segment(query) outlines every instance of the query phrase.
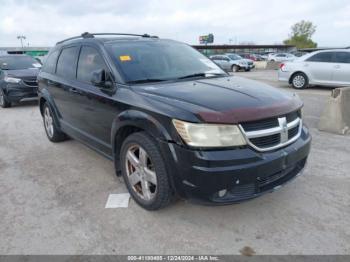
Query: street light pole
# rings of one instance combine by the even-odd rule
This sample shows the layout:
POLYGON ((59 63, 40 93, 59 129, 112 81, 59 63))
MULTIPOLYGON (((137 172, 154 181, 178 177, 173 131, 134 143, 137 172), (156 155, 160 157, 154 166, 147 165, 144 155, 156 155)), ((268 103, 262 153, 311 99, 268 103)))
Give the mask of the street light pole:
POLYGON ((22 50, 24 50, 23 40, 27 39, 25 38, 27 37, 23 35, 19 35, 18 37, 17 35, 17 39, 19 39, 21 43, 22 50))

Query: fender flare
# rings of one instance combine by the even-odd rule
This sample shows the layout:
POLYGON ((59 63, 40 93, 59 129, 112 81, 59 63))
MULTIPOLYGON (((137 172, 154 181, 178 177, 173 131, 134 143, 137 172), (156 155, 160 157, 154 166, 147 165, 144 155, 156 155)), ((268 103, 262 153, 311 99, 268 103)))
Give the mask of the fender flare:
POLYGON ((39 95, 39 108, 41 115, 43 114, 42 110, 42 106, 44 101, 49 105, 53 113, 53 117, 54 117, 59 129, 61 128, 60 122, 59 119, 60 115, 56 105, 52 97, 49 92, 45 89, 41 89, 39 95))
POLYGON ((165 141, 171 141, 172 139, 169 133, 159 121, 154 117, 147 113, 136 110, 130 110, 124 111, 117 116, 113 122, 112 126, 111 135, 111 142, 113 149, 113 154, 115 155, 118 142, 117 137, 118 132, 123 128, 128 126, 138 128, 144 130, 156 139, 159 139, 165 141))

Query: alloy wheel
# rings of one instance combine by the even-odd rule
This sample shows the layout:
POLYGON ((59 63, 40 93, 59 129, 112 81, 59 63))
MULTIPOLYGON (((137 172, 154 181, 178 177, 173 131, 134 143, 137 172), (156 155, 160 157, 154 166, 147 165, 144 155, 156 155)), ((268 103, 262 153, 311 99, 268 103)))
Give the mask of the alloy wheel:
POLYGON ((293 79, 293 85, 297 88, 301 88, 305 85, 305 81, 306 81, 304 77, 301 75, 296 75, 293 79))
POLYGON ((127 151, 125 161, 127 178, 130 185, 134 192, 142 199, 146 201, 150 201, 156 196, 157 190, 157 178, 155 170, 152 161, 145 150, 141 146, 137 145, 131 145, 127 151))
POLYGON ((49 137, 52 138, 54 134, 54 132, 53 119, 49 108, 47 107, 46 106, 44 113, 44 122, 46 131, 49 137))

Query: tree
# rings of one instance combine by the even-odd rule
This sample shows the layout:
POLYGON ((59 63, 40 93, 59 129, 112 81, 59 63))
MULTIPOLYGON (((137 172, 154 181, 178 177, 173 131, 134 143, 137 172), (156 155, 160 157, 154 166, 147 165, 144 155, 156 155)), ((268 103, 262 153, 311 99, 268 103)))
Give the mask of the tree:
POLYGON ((311 38, 313 34, 314 34, 316 30, 316 26, 314 26, 312 22, 302 20, 291 27, 292 33, 289 35, 289 39, 284 40, 284 44, 293 45, 295 45, 298 49, 303 48, 313 48, 317 47, 317 43, 313 42, 311 38))

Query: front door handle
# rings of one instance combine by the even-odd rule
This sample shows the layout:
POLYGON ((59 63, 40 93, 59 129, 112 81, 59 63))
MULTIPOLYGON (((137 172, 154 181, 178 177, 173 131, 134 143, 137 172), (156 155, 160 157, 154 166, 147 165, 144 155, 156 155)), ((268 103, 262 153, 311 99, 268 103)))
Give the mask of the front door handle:
POLYGON ((335 65, 334 68, 339 69, 340 67, 340 65, 335 65))
POLYGON ((74 93, 79 93, 79 91, 75 88, 69 88, 69 92, 74 93))

